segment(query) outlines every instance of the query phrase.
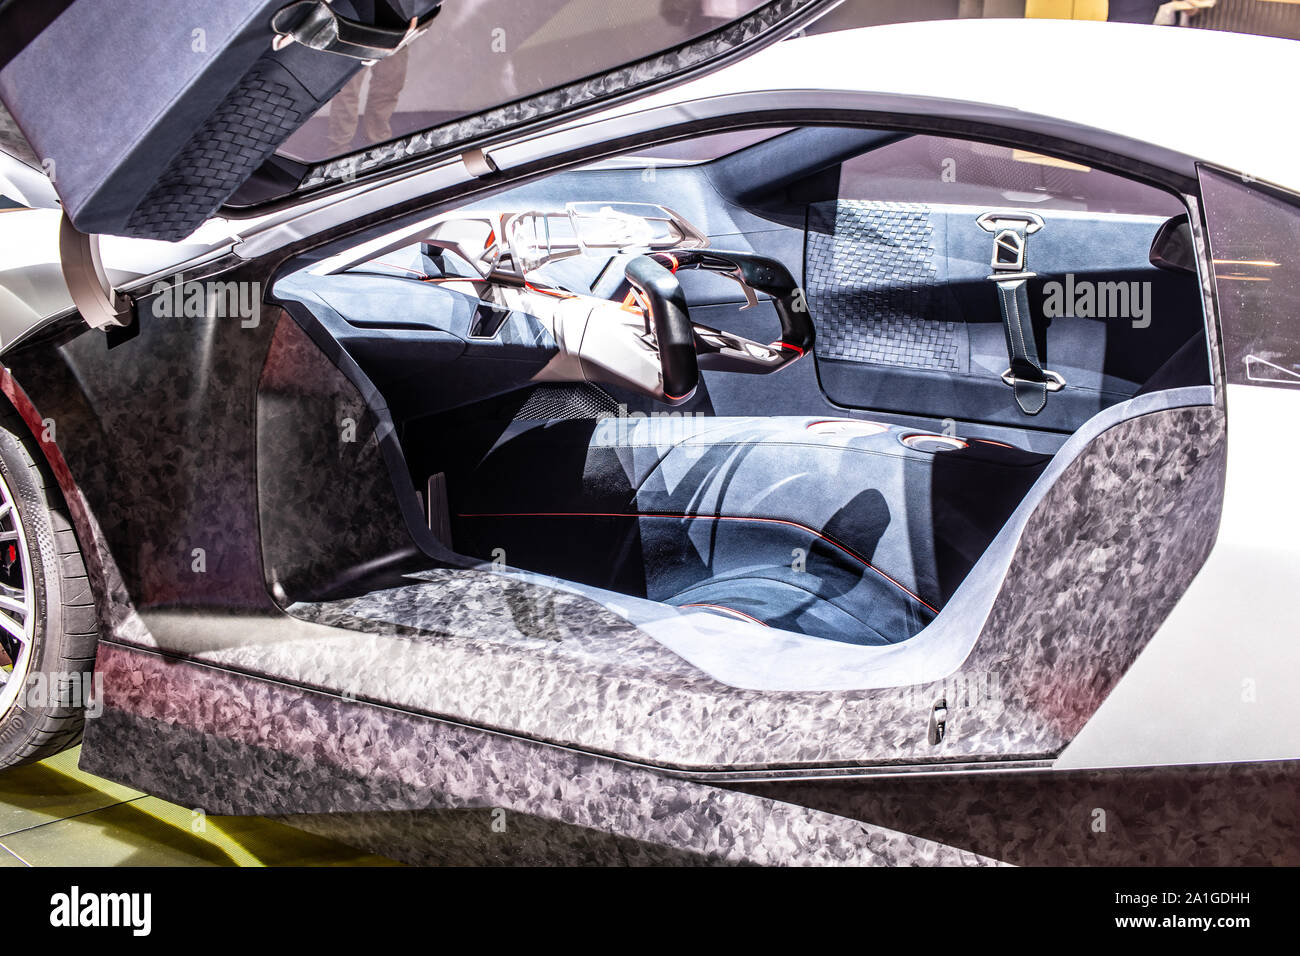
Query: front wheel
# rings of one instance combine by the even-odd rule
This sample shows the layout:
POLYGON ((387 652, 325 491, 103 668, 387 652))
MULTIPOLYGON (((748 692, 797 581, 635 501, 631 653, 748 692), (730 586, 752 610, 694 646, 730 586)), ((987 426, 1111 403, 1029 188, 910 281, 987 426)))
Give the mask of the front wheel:
POLYGON ((96 612, 83 557, 57 488, 46 477, 23 438, 0 426, 0 682, 0 768, 43 759, 79 742, 89 699, 98 632, 96 612))

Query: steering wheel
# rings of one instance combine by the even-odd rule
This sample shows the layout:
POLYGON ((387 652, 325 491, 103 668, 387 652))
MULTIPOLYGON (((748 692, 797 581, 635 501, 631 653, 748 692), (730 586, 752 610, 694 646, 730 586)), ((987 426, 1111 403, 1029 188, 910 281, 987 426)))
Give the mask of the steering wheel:
POLYGON ((803 356, 813 347, 814 331, 808 308, 789 271, 777 260, 754 254, 712 250, 685 250, 644 254, 629 261, 624 274, 646 312, 647 333, 653 336, 661 367, 663 393, 668 404, 679 404, 691 398, 698 384, 700 368, 756 374, 772 373, 803 356), (727 276, 740 284, 747 298, 746 308, 757 304, 756 291, 771 296, 781 325, 780 340, 767 344, 691 322, 685 293, 675 275, 679 270, 698 268, 727 276))

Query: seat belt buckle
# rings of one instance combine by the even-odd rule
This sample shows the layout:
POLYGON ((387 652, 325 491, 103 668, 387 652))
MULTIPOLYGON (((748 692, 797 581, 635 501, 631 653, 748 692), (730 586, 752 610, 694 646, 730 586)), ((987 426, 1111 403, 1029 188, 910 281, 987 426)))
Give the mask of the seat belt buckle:
POLYGON ((1026 244, 1025 237, 1014 229, 1006 228, 995 234, 991 265, 995 277, 1008 273, 1020 273, 1025 271, 1026 244))
POLYGON ((1026 270, 1027 236, 1036 232, 1043 227, 1043 219, 1035 213, 1024 211, 990 211, 979 216, 976 221, 981 228, 994 234, 993 248, 990 263, 992 274, 986 278, 997 282, 1032 278, 1036 274, 1026 270))

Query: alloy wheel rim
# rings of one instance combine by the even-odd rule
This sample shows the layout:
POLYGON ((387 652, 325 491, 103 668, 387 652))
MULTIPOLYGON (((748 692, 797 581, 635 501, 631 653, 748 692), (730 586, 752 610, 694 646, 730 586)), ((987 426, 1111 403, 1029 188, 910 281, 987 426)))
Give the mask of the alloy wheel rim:
POLYGON ((9 713, 29 676, 33 654, 36 618, 35 592, 24 527, 15 499, 4 476, 0 474, 0 681, 0 718, 9 713))

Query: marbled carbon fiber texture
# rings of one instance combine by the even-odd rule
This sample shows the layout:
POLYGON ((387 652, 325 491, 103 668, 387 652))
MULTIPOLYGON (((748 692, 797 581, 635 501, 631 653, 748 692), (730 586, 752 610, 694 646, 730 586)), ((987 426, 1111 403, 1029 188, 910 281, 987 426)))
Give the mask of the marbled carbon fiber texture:
POLYGON ((896 778, 846 782, 754 784, 744 789, 763 796, 899 829, 1019 865, 1054 866, 1221 866, 1300 865, 1300 762, 1286 762, 1074 772, 984 773, 934 778, 896 778))
POLYGON ((151 626, 160 647, 224 666, 347 693, 377 702, 673 767, 708 769, 732 766, 762 768, 965 760, 993 756, 1050 757, 1069 741, 1128 666, 1202 561, 1212 539, 1222 480, 1222 418, 1210 408, 1187 408, 1140 417, 1107 431, 1067 470, 1029 521, 1018 553, 974 652, 951 679, 918 688, 826 693, 765 693, 728 687, 712 680, 595 601, 508 576, 466 569, 428 571, 407 585, 352 599, 290 607, 304 622, 283 621, 267 639, 251 640, 225 625, 151 614, 151 626), (940 697, 949 703, 947 737, 932 747, 925 738, 930 709, 940 697), (317 630, 307 620, 337 629, 317 630))
POLYGON ((747 794, 720 789, 528 741, 451 725, 193 664, 179 664, 150 653, 105 644, 99 665, 106 678, 105 713, 94 722, 96 740, 81 763, 89 771, 114 773, 122 763, 131 763, 138 784, 177 803, 214 813, 311 814, 298 823, 315 832, 347 833, 346 840, 413 863, 490 862, 493 853, 511 859, 524 850, 543 851, 548 862, 641 862, 985 865, 982 857, 845 818, 747 794), (493 840, 490 813, 479 843, 485 858, 474 859, 474 841, 445 846, 430 820, 479 807, 503 811, 507 830, 493 840))
POLYGON ((397 563, 418 553, 408 532, 380 449, 378 429, 383 425, 358 391, 293 321, 278 322, 258 385, 256 409, 258 509, 264 572, 273 594, 285 602, 347 584, 338 578, 340 569, 397 563), (340 474, 352 477, 346 492, 339 484, 340 474))

